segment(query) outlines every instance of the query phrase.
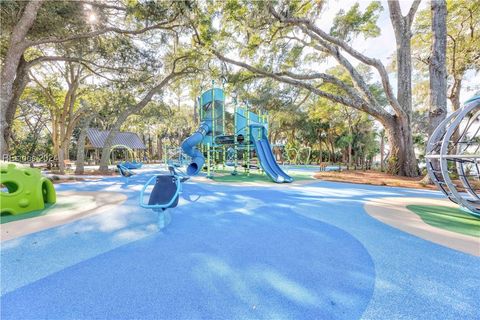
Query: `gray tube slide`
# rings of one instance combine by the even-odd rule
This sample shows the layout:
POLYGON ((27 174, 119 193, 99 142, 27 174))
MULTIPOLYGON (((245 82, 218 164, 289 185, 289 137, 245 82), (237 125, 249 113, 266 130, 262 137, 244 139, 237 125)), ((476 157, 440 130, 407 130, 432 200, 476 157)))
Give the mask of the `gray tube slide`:
POLYGON ((202 169, 205 162, 205 159, 201 151, 196 148, 196 145, 200 143, 203 139, 211 130, 212 120, 208 120, 201 123, 197 131, 183 141, 181 145, 182 150, 193 159, 188 167, 186 173, 190 176, 196 175, 202 169))

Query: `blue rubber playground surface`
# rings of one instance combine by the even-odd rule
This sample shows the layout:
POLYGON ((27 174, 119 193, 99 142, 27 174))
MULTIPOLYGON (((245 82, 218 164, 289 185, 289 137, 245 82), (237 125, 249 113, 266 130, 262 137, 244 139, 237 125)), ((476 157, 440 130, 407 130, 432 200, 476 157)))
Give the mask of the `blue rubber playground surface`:
POLYGON ((169 211, 171 224, 159 231, 157 214, 138 205, 138 194, 144 183, 159 170, 151 169, 131 177, 128 185, 119 177, 104 178, 99 181, 59 184, 56 191, 110 191, 125 193, 129 199, 112 212, 92 216, 65 225, 1 243, 1 319, 480 319, 480 259, 421 239, 384 224, 368 215, 362 207, 366 201, 381 197, 441 197, 440 193, 415 190, 317 181, 305 184, 275 184, 234 186, 223 183, 205 183, 194 180, 184 184, 179 206, 169 211))

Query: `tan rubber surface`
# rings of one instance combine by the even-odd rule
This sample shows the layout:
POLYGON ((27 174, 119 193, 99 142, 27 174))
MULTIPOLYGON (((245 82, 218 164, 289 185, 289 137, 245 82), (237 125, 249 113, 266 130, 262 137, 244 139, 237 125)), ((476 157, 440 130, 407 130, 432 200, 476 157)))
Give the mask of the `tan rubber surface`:
POLYGON ((98 214, 111 210, 118 205, 124 202, 128 198, 124 194, 112 192, 76 192, 68 191, 57 193, 57 203, 51 207, 46 209, 45 215, 43 215, 26 219, 8 222, 1 225, 0 241, 4 241, 9 240, 72 222, 86 217, 91 215, 98 214))
POLYGON ((367 202, 364 207, 366 211, 369 215, 382 222, 391 226, 418 237, 438 244, 447 247, 469 254, 476 256, 480 256, 480 241, 478 238, 434 227, 426 223, 416 214, 406 208, 409 205, 435 205, 453 207, 458 207, 448 200, 423 198, 378 198, 367 202))

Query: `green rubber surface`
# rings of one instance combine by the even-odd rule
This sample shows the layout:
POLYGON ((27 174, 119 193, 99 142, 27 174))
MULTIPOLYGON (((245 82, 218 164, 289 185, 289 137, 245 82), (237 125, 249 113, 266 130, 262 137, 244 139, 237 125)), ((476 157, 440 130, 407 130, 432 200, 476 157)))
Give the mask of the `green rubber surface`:
MULTIPOLYGON (((232 183, 247 182, 256 182, 275 183, 264 173, 262 174, 257 171, 259 170, 252 170, 249 175, 246 174, 243 169, 238 170, 237 175, 232 175, 230 170, 216 170, 212 179, 212 180, 218 182, 232 183)), ((291 171, 287 173, 296 181, 315 180, 312 176, 312 173, 307 173, 291 171)))
POLYGON ((0 224, 2 224, 14 221, 27 219, 31 218, 45 215, 49 211, 49 207, 51 207, 51 205, 46 205, 46 208, 42 210, 38 210, 27 213, 21 215, 17 215, 3 214, 0 217, 0 224))
POLYGON ((480 219, 466 213, 460 209, 442 206, 410 205, 406 207, 411 211, 420 216, 423 221, 429 225, 450 231, 470 236, 480 237, 480 219))
POLYGON ((93 196, 87 195, 71 195, 67 196, 59 197, 56 204, 47 204, 44 209, 40 210, 36 210, 31 212, 19 215, 2 214, 0 217, 0 224, 8 223, 9 222, 27 219, 50 214, 60 214, 64 212, 80 212, 86 209, 93 209, 96 205, 95 201, 93 196))

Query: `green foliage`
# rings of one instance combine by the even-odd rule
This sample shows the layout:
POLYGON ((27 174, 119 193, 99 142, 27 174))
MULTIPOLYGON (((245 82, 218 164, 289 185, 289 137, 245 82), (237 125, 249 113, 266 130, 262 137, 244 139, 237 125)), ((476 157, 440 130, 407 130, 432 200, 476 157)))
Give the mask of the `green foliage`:
POLYGON ((13 125, 13 134, 15 142, 13 145, 12 155, 20 157, 40 158, 46 155, 51 155, 52 141, 47 127, 50 120, 50 114, 48 110, 40 101, 38 93, 30 89, 25 92, 24 97, 19 105, 18 112, 13 125))
POLYGON ((363 13, 360 11, 358 2, 351 7, 348 11, 341 9, 336 16, 334 20, 334 23, 330 31, 330 34, 336 37, 349 41, 361 34, 366 38, 379 36, 381 31, 376 23, 383 8, 379 1, 372 1, 367 7, 363 13))
MULTIPOLYGON (((62 37, 74 33, 89 31, 88 15, 80 2, 72 1, 45 1, 39 10, 34 23, 28 34, 28 40, 36 40, 47 37, 62 37)), ((0 5, 1 34, 0 49, 0 56, 4 57, 7 49, 9 37, 14 25, 18 22, 28 1, 1 0, 0 5)))
MULTIPOLYGON (((114 13, 96 6, 87 10, 81 2, 67 1, 46 1, 28 39, 33 40, 49 36, 62 37, 111 26, 127 29, 140 29, 174 17, 176 26, 166 30, 155 29, 144 34, 132 35, 109 33, 93 38, 59 44, 48 44, 30 49, 25 56, 28 60, 48 54, 84 59, 85 69, 78 93, 97 115, 90 125, 103 130, 110 129, 121 113, 138 103, 171 69, 175 62, 178 70, 191 66, 197 71, 179 80, 171 81, 167 89, 155 95, 147 107, 137 114, 131 115, 122 127, 168 144, 177 145, 195 129, 192 103, 196 95, 209 86, 211 79, 227 79, 226 90, 229 97, 235 90, 239 104, 248 103, 255 112, 269 112, 269 133, 273 143, 284 143, 294 147, 311 146, 318 160, 345 161, 349 149, 354 162, 361 162, 372 157, 379 150, 375 124, 371 117, 361 112, 313 95, 304 89, 284 84, 251 72, 221 63, 212 53, 211 48, 271 72, 288 71, 306 75, 316 72, 324 72, 335 77, 346 85, 355 88, 350 75, 344 68, 336 66, 324 70, 323 65, 329 55, 297 39, 300 28, 278 22, 268 11, 268 5, 273 4, 278 11, 291 17, 316 19, 320 17, 324 2, 294 0, 274 2, 245 0, 207 1, 180 1, 124 0, 116 3, 126 9, 114 13), (92 10, 98 15, 98 21, 94 24, 87 20, 92 10)), ((67 87, 63 76, 57 71, 65 65, 59 62, 34 68, 32 72, 46 89, 30 83, 21 101, 22 107, 45 115, 56 114, 64 101, 67 87)), ((348 42, 359 36, 366 38, 379 36, 380 32, 377 23, 383 5, 374 0, 362 11, 359 4, 338 13, 329 33, 348 42)), ((25 2, 2 0, 2 55, 7 45, 9 32, 19 18, 25 2)), ((382 85, 376 81, 370 68, 360 64, 355 68, 365 79, 370 90, 381 106, 388 106, 382 85)), ((32 149, 37 131, 27 129, 20 115, 15 124, 15 136, 26 142, 17 148, 19 153, 26 154, 32 149)), ((348 97, 349 93, 344 88, 318 78, 304 81, 330 94, 348 97)), ((42 144, 35 149, 51 148, 47 129, 53 120, 46 117, 38 139, 42 144)), ((82 106, 77 100, 74 111, 82 106)), ((300 38, 308 43, 312 39, 300 38)))
MULTIPOLYGON (((480 2, 476 1, 460 0, 449 0, 447 4, 447 71, 449 74, 449 79, 462 79, 468 70, 480 71, 480 58, 478 46, 480 42, 480 2)), ((428 8, 417 13, 414 28, 414 33, 412 39, 412 48, 415 58, 417 70, 424 74, 428 73, 428 62, 432 38, 431 25, 431 10, 428 8)), ((416 86, 424 86, 425 83, 418 80, 416 86)), ((422 91, 422 87, 418 90, 422 91)))
MULTIPOLYGON (((29 33, 29 37, 33 40, 47 36, 56 36, 64 34, 68 32, 85 30, 87 23, 81 2, 72 1, 46 1, 40 8, 36 20, 29 33)), ((3 0, 0 2, 1 12, 0 10, 2 25, 2 35, 10 33, 14 25, 20 18, 25 7, 28 2, 24 1, 3 0)))

